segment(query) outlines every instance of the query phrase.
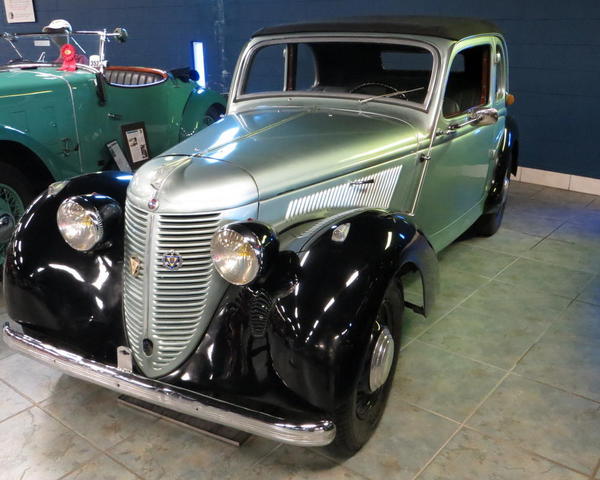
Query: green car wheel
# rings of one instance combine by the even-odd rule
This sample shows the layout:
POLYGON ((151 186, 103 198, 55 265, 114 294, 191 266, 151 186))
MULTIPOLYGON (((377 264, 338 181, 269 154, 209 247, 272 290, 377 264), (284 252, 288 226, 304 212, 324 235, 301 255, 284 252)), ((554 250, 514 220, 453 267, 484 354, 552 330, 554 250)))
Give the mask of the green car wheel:
MULTIPOLYGON (((0 163, 0 218, 8 214, 16 222, 23 214, 27 205, 33 200, 34 195, 32 187, 20 171, 8 164, 0 163)), ((6 243, 3 238, 0 242, 0 266, 4 263, 6 243)))

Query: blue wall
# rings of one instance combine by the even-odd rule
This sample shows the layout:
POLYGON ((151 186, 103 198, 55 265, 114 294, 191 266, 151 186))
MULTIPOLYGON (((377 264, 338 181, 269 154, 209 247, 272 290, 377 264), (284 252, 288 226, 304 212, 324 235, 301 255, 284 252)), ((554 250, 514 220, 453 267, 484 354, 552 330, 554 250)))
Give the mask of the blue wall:
MULTIPOLYGON (((130 32, 130 42, 122 48, 115 48, 112 62, 170 68, 190 64, 190 41, 195 40, 205 41, 209 86, 221 90, 227 88, 239 51, 252 32, 265 25, 349 15, 374 14, 430 14, 480 17, 496 22, 505 33, 509 46, 511 91, 517 96, 517 102, 511 109, 521 128, 521 164, 529 167, 600 178, 600 150, 597 146, 593 111, 600 109, 600 91, 597 86, 600 74, 600 0, 575 0, 569 3, 562 0, 507 0, 491 2, 478 0, 425 0, 421 1, 375 0, 369 2, 351 0, 36 0, 36 8, 40 28, 52 18, 67 17, 77 29, 124 25, 130 32)), ((0 29, 8 30, 3 17, 0 29)), ((16 27, 31 29, 31 24, 16 27)))
POLYGON ((136 65, 169 69, 192 65, 191 41, 203 41, 209 75, 207 81, 216 89, 223 91, 229 87, 220 85, 221 75, 221 49, 215 39, 223 37, 215 33, 216 21, 219 16, 220 2, 210 0, 34 0, 37 23, 7 24, 3 5, 0 1, 0 32, 39 31, 53 19, 60 18, 67 19, 75 30, 94 30, 106 28, 110 31, 119 25, 125 27, 129 33, 129 39, 125 45, 113 43, 108 46, 107 56, 112 64, 136 65))

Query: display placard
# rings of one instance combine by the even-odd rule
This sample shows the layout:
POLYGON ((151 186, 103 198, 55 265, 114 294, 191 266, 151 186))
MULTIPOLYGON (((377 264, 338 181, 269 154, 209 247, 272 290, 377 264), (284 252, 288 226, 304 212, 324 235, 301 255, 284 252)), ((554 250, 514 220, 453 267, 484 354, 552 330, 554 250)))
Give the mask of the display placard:
POLYGON ((120 146, 116 140, 112 140, 106 144, 106 146, 116 164, 121 171, 131 172, 132 168, 127 159, 120 146))
POLYGON ((33 0, 4 0, 7 23, 27 23, 36 21, 33 0))
POLYGON ((123 140, 128 152, 128 159, 132 170, 135 170, 151 158, 144 121, 121 126, 123 140))

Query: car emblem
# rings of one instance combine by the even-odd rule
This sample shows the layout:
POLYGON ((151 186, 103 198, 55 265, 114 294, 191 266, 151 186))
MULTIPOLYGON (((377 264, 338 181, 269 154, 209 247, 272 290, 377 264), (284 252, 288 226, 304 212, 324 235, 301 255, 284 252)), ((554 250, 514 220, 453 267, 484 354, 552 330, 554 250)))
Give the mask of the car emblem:
POLYGON ((154 210, 158 208, 158 205, 159 203, 157 198, 152 198, 148 203, 148 207, 150 210, 154 210))
POLYGON ((142 267, 142 262, 138 257, 134 256, 130 257, 130 271, 132 276, 136 278, 140 275, 142 267))
POLYGON ((176 271, 181 267, 183 263, 183 259, 181 255, 172 250, 164 254, 163 259, 163 266, 167 269, 171 271, 176 271))

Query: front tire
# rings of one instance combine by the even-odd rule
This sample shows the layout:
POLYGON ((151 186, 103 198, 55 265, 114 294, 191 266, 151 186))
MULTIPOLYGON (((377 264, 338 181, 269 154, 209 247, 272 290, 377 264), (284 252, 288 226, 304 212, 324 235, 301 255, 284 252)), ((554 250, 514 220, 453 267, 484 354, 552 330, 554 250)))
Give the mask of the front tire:
POLYGON ((394 280, 387 289, 379 308, 377 316, 373 322, 366 356, 360 373, 354 385, 352 393, 347 400, 338 407, 333 414, 333 419, 336 426, 336 437, 332 444, 324 448, 335 457, 347 458, 353 455, 363 447, 375 431, 381 419, 390 393, 399 352, 401 336, 401 322, 403 310, 403 301, 402 286, 394 280), (375 356, 373 353, 382 335, 386 335, 386 329, 393 340, 393 354, 391 358, 391 364, 384 368, 388 371, 386 379, 380 379, 378 388, 372 389, 373 378, 371 366, 375 356))
MULTIPOLYGON (((0 214, 8 213, 17 221, 23 214, 25 209, 34 198, 35 195, 33 186, 21 172, 21 171, 9 164, 0 161, 0 214)), ((0 265, 4 264, 6 244, 0 244, 0 265)))

